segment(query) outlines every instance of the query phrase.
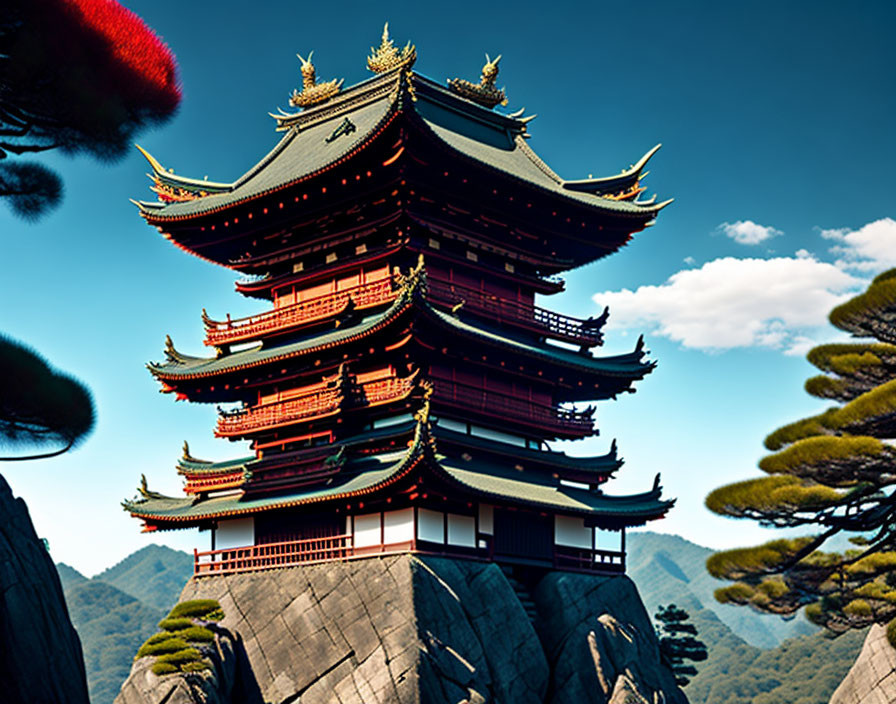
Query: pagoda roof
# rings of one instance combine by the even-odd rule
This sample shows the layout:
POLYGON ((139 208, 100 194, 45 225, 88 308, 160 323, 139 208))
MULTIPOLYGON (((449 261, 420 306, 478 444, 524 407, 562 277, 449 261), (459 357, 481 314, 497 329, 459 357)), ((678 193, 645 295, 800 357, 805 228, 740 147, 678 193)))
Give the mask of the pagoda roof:
POLYGON ((418 74, 401 67, 356 84, 324 103, 293 114, 273 115, 286 136, 260 161, 232 184, 176 176, 145 152, 156 179, 167 187, 192 192, 196 197, 162 202, 136 202, 143 215, 153 223, 183 220, 214 213, 312 178, 338 165, 366 147, 391 122, 402 114, 434 139, 435 144, 467 159, 561 198, 608 214, 633 217, 645 223, 669 202, 656 204, 604 197, 615 189, 627 188, 640 177, 644 165, 656 147, 629 170, 611 178, 566 181, 552 171, 526 144, 528 118, 503 115, 483 107, 418 74))
POLYGON ((191 476, 212 475, 233 473, 245 470, 248 463, 257 459, 254 455, 245 457, 222 461, 215 462, 197 459, 189 456, 185 456, 179 459, 176 466, 177 473, 183 476, 191 476))
POLYGON ((513 457, 515 461, 524 465, 530 463, 549 468, 566 468, 593 472, 599 474, 609 474, 619 469, 624 462, 617 454, 617 448, 614 440, 609 452, 603 455, 582 457, 570 456, 563 452, 551 450, 532 449, 492 440, 440 427, 437 419, 434 424, 433 434, 437 440, 442 439, 446 441, 477 449, 481 449, 488 453, 513 457))
POLYGON ((367 317, 357 324, 322 333, 311 334, 295 342, 269 347, 263 344, 219 357, 196 357, 180 353, 169 343, 166 350, 167 362, 146 365, 152 374, 161 379, 191 379, 209 377, 315 353, 369 336, 384 328, 412 307, 416 307, 421 313, 451 334, 472 338, 525 355, 586 372, 629 378, 642 378, 655 367, 655 362, 644 362, 643 339, 640 338, 634 350, 626 354, 598 357, 551 345, 533 343, 516 339, 480 323, 464 321, 455 315, 437 310, 426 301, 421 285, 424 275, 421 271, 409 276, 397 298, 385 311, 367 317))
POLYGON ((422 463, 439 478, 484 498, 533 505, 554 510, 623 520, 630 526, 663 516, 675 502, 662 499, 658 480, 651 491, 629 496, 614 496, 561 484, 551 477, 538 473, 522 473, 511 464, 463 458, 449 458, 438 453, 428 418, 428 410, 418 413, 413 439, 407 448, 349 460, 330 483, 297 490, 286 495, 252 498, 236 494, 214 497, 174 498, 141 489, 141 497, 122 503, 125 510, 155 526, 167 528, 185 527, 203 521, 367 495, 390 486, 405 477, 422 463))

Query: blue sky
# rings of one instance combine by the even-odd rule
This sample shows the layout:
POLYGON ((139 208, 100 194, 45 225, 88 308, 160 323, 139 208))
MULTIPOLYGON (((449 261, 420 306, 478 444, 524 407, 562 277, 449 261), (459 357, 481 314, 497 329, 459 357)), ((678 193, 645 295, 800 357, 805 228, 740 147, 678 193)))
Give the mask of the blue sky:
MULTIPOLYGON (((756 525, 717 518, 702 508, 705 494, 719 484, 756 475, 764 434, 821 406, 801 390, 811 369, 802 356, 807 346, 838 334, 824 323, 826 311, 878 271, 896 264, 894 94, 896 56, 890 36, 896 10, 890 2, 866 2, 858 9, 842 3, 439 3, 281 3, 197 2, 126 2, 169 42, 180 64, 185 100, 176 118, 137 140, 163 163, 182 174, 226 181, 236 179, 278 139, 268 112, 284 106, 300 78, 297 54, 313 50, 319 78, 344 77, 348 85, 368 76, 363 61, 387 19, 397 42, 412 40, 418 48, 417 70, 436 80, 477 77, 485 54, 503 54, 498 84, 506 87, 512 111, 522 107, 539 115, 530 126, 532 147, 566 179, 617 173, 661 141, 645 184, 661 198, 677 199, 651 227, 615 256, 567 275, 567 291, 542 304, 583 317, 611 304, 607 351, 628 349, 641 331, 660 366, 632 395, 598 407, 601 436, 570 449, 574 453, 602 452, 614 436, 626 461, 613 490, 642 491, 660 470, 667 493, 680 499, 669 518, 651 527, 718 548, 765 538, 756 525)), ((56 459, 2 468, 14 491, 27 500, 39 533, 49 539, 54 557, 91 575, 149 542, 119 507, 145 472, 153 489, 176 494, 181 486, 173 468, 185 438, 196 455, 216 459, 241 454, 245 447, 213 439, 214 408, 176 404, 159 390, 142 365, 161 358, 165 333, 185 352, 202 353, 200 311, 205 306, 212 316, 249 314, 260 308, 233 292, 234 274, 176 250, 140 219, 128 198, 151 198, 146 164, 136 151, 113 166, 50 154, 43 160, 59 170, 66 184, 65 204, 34 226, 15 219, 0 206, 3 270, 0 280, 0 330, 37 347, 53 364, 82 378, 94 391, 100 417, 96 432, 78 451, 56 459)), ((207 542, 191 531, 151 537, 183 549, 207 542)))

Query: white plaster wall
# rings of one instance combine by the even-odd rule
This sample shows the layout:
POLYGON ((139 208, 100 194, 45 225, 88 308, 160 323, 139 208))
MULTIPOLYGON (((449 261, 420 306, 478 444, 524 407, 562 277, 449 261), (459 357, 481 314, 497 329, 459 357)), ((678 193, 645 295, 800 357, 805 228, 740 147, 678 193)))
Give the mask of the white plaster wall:
POLYGON ((358 515, 354 516, 354 547, 367 547, 381 544, 381 517, 379 513, 374 514, 358 515))
POLYGON ((448 538, 447 542, 452 545, 467 547, 476 547, 475 530, 475 519, 471 516, 465 516, 453 514, 448 514, 448 538))
POLYGON ((562 516, 555 516, 555 545, 590 549, 592 546, 592 529, 585 526, 583 518, 578 518, 562 516))
POLYGON ((414 521, 412 508, 405 509, 387 512, 383 513, 384 531, 384 544, 392 544, 412 541, 414 538, 414 521))
POLYGON ((444 543, 445 538, 444 533, 444 515, 440 512, 422 508, 417 509, 417 539, 438 543, 444 543))
POLYGON ((215 530, 215 545, 216 549, 225 549, 249 546, 254 545, 255 540, 254 531, 254 517, 237 519, 223 520, 218 522, 218 526, 215 530))

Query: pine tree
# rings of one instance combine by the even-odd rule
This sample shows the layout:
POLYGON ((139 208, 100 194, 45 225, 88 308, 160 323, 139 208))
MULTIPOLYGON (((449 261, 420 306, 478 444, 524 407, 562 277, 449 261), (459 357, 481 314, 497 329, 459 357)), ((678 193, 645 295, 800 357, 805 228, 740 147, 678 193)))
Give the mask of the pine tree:
POLYGON ((92 431, 95 420, 94 407, 90 393, 80 382, 51 368, 37 353, 16 342, 0 337, 0 437, 0 443, 17 447, 49 446, 54 449, 39 455, 1 456, 0 460, 14 460, 37 459, 58 455, 72 448, 92 431))
POLYGON ((658 623, 657 630, 661 656, 672 670, 677 684, 682 687, 690 683, 690 678, 697 674, 696 666, 688 663, 705 661, 708 656, 707 646, 697 638, 698 632, 696 626, 687 622, 691 619, 688 612, 674 604, 667 606, 659 606, 654 618, 658 623))
POLYGON ((72 154, 82 152, 106 160, 122 156, 136 129, 171 116, 180 101, 174 57, 161 40, 134 14, 113 0, 6 0, 0 13, 0 194, 18 215, 33 219, 60 201, 63 186, 55 173, 31 161, 18 162, 23 155, 55 149, 72 154))
POLYGON ((896 268, 876 277, 866 291, 834 309, 830 315, 831 324, 865 341, 848 344, 824 344, 809 351, 808 360, 824 373, 809 379, 804 387, 810 395, 839 402, 822 413, 784 426, 767 436, 765 446, 774 453, 760 460, 759 466, 766 476, 721 487, 707 496, 706 505, 718 514, 755 520, 766 526, 807 529, 807 536, 774 540, 763 545, 716 553, 706 564, 712 575, 735 583, 716 591, 718 601, 749 606, 756 610, 790 616, 805 606, 807 618, 834 633, 890 621, 896 617, 896 446, 888 442, 896 437, 896 268), (847 536, 856 548, 838 552, 824 548, 837 535, 847 536))

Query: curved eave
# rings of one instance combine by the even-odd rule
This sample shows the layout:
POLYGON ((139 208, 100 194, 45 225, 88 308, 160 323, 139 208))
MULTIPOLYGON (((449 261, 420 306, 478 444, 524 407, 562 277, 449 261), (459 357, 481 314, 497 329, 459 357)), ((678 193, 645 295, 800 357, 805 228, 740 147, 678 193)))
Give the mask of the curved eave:
MULTIPOLYGON (((652 156, 661 148, 662 144, 658 144, 650 150, 635 164, 628 169, 617 175, 607 177, 576 180, 567 180, 562 183, 563 188, 570 190, 598 195, 616 193, 634 186, 641 177, 642 171, 652 156)), ((643 202, 639 205, 648 205, 643 202)))
POLYGON ((550 197, 613 216, 647 221, 653 219, 660 210, 670 204, 671 200, 656 204, 650 204, 611 199, 565 187, 568 182, 564 181, 537 156, 526 143, 522 133, 492 128, 490 132, 481 130, 484 139, 477 139, 450 127, 450 116, 458 111, 447 112, 444 105, 436 100, 431 102, 432 109, 425 107, 426 98, 421 95, 414 107, 415 124, 437 145, 466 161, 474 163, 487 170, 500 173, 516 182, 533 188, 550 197))
POLYGON ((358 124, 355 132, 330 142, 325 141, 339 124, 333 124, 340 116, 335 116, 326 121, 314 124, 302 130, 290 129, 274 149, 234 184, 232 189, 226 193, 211 195, 184 202, 165 204, 160 208, 141 207, 141 213, 150 224, 162 225, 175 222, 192 220, 214 214, 286 189, 314 178, 345 162, 364 149, 396 117, 395 102, 386 95, 351 115, 358 124))
POLYGON ((439 467, 445 476, 467 489, 484 498, 522 504, 594 517, 602 517, 619 520, 631 525, 640 525, 647 521, 662 518, 674 504, 674 500, 660 499, 660 490, 628 496, 613 496, 594 491, 554 484, 538 483, 518 477, 501 476, 462 467, 452 460, 440 460, 439 467))
POLYGON ((531 449, 499 442, 439 427, 438 421, 435 421, 433 434, 437 442, 443 439, 448 443, 480 449, 490 454, 512 457, 524 464, 532 463, 546 468, 571 469, 606 476, 616 472, 625 462, 617 456, 615 441, 610 451, 606 455, 583 457, 571 457, 562 452, 531 449))
POLYGON ((367 321, 351 327, 315 335, 295 343, 278 346, 270 349, 265 349, 262 345, 219 358, 195 358, 190 362, 170 362, 162 364, 147 363, 148 370, 158 379, 182 380, 209 377, 224 373, 241 370, 274 363, 287 359, 315 353, 343 344, 349 343, 367 336, 386 326, 412 305, 406 296, 399 296, 390 308, 367 321))
POLYGON ((203 179, 197 179, 178 175, 167 169, 145 149, 136 143, 135 146, 148 162, 153 172, 152 176, 166 185, 177 188, 181 188, 193 192, 204 191, 209 194, 231 191, 234 186, 233 183, 214 182, 203 179))
POLYGON ((176 465, 176 470, 179 475, 190 477, 190 476, 223 475, 243 471, 247 463, 256 459, 255 456, 251 456, 231 460, 227 460, 219 462, 208 462, 192 459, 181 458, 176 465))
POLYGON ((655 368, 656 362, 643 362, 644 353, 640 344, 632 352, 613 356, 599 357, 573 352, 562 348, 544 345, 539 346, 507 337, 501 333, 466 322, 453 315, 424 304, 421 307, 429 317, 452 332, 482 341, 495 346, 513 349, 521 354, 556 363, 583 371, 637 380, 641 379, 655 368))
POLYGON ((340 484, 321 487, 293 495, 262 498, 247 498, 243 495, 208 498, 178 498, 159 495, 123 502, 122 507, 133 516, 146 521, 148 530, 183 527, 218 518, 240 516, 322 502, 349 499, 370 494, 392 485, 412 472, 430 448, 430 436, 425 422, 417 422, 413 440, 406 449, 365 458, 359 461, 359 470, 351 475, 340 484), (387 464, 382 468, 364 468, 375 463, 387 464))

